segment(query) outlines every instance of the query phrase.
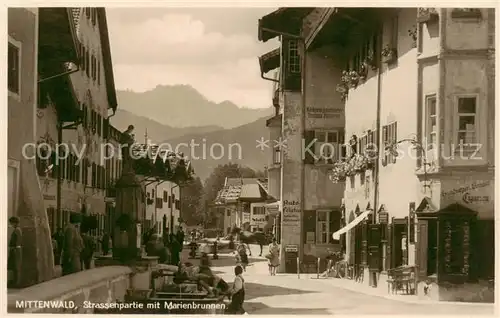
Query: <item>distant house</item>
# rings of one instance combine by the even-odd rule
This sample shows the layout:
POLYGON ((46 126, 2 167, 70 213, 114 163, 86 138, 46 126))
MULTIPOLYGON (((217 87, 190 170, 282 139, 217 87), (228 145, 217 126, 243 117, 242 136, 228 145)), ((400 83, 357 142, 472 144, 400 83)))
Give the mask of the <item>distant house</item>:
POLYGON ((219 192, 216 199, 215 204, 224 207, 224 229, 226 233, 230 233, 232 228, 236 227, 253 232, 258 231, 265 231, 272 230, 272 224, 266 211, 265 206, 272 198, 268 192, 267 178, 226 178, 224 186, 219 192))

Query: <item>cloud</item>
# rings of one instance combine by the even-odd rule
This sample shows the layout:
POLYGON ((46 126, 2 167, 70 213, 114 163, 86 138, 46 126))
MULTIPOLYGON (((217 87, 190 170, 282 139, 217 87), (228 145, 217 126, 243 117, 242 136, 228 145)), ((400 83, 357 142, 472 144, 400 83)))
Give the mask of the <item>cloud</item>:
POLYGON ((168 14, 159 19, 152 19, 139 23, 124 23, 112 24, 110 28, 113 50, 113 59, 118 63, 165 64, 208 64, 219 63, 236 58, 246 58, 259 55, 262 49, 251 35, 243 34, 224 35, 218 32, 207 32, 202 21, 193 19, 189 14, 168 14))
POLYGON ((198 10, 191 12, 187 9, 179 10, 163 9, 159 12, 153 12, 149 9, 137 12, 135 16, 127 9, 108 9, 108 20, 116 89, 130 89, 136 91, 150 90, 159 85, 189 84, 212 101, 219 102, 229 100, 240 106, 256 108, 270 107, 272 83, 261 79, 258 61, 258 56, 278 46, 277 42, 260 43, 257 39, 257 23, 259 15, 263 15, 265 9, 259 8, 260 12, 249 9, 212 9, 205 11, 198 10))

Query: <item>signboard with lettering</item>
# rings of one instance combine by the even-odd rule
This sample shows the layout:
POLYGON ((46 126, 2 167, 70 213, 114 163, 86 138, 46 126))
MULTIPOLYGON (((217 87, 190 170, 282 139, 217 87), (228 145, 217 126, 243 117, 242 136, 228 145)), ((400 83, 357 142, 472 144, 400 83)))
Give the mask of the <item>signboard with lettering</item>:
POLYGON ((487 180, 479 180, 465 184, 460 184, 452 183, 444 184, 441 193, 441 206, 444 207, 453 203, 458 203, 468 207, 480 213, 488 213, 494 211, 494 185, 493 181, 487 180))
POLYGON ((285 252, 298 252, 298 245, 286 245, 285 248, 285 252))
POLYGON ((301 221, 300 215, 302 210, 301 209, 301 205, 299 201, 297 200, 284 200, 283 203, 283 217, 282 222, 283 226, 295 227, 299 228, 299 232, 300 230, 300 219, 301 221))
POLYGON ((306 110, 308 118, 319 118, 324 119, 339 118, 343 115, 344 111, 342 108, 329 108, 311 107, 307 107, 306 110))

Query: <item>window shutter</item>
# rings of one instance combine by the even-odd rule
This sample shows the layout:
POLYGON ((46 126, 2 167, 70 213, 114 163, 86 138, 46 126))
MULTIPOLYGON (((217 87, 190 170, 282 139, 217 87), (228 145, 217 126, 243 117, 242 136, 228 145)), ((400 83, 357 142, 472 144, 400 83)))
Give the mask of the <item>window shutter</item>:
POLYGON ((329 220, 329 237, 328 241, 332 244, 336 244, 340 243, 340 240, 334 240, 332 234, 341 228, 341 213, 338 211, 330 211, 329 220))
POLYGON ((171 208, 172 205, 171 200, 172 197, 170 195, 168 198, 168 208, 171 208))
POLYGON ((168 202, 168 192, 167 191, 163 191, 163 200, 164 202, 168 202))
POLYGON ((380 261, 380 257, 381 229, 381 224, 369 224, 368 227, 368 256, 369 268, 372 270, 380 270, 381 265, 380 261))
POLYGON ((313 232, 314 234, 314 239, 316 242, 316 211, 314 210, 305 210, 304 212, 304 216, 303 220, 304 224, 303 239, 304 244, 307 244, 307 232, 313 232))
POLYGON ((380 152, 383 153, 382 160, 382 165, 385 166, 387 165, 388 161, 388 153, 385 148, 388 141, 387 138, 388 126, 383 126, 382 133, 382 137, 381 135, 382 140, 380 148, 380 152))
POLYGON ((427 238, 428 232, 428 225, 427 221, 421 220, 418 223, 417 232, 416 253, 416 257, 418 264, 418 275, 421 280, 427 276, 427 252, 428 242, 427 238))
POLYGON ((392 268, 392 246, 394 239, 393 241, 392 231, 392 224, 388 224, 387 226, 386 239, 386 253, 385 266, 386 270, 388 270, 392 268))
POLYGON ((367 238, 367 230, 368 224, 364 221, 361 226, 361 261, 362 265, 366 266, 367 264, 368 241, 367 238))
POLYGON ((339 148, 340 156, 339 160, 346 160, 347 158, 347 147, 345 144, 345 130, 343 129, 339 129, 339 141, 338 139, 339 144, 339 148))
POLYGON ((304 147, 303 152, 304 150, 303 158, 304 164, 313 164, 315 163, 315 159, 313 155, 315 152, 315 144, 314 142, 310 148, 309 146, 309 151, 305 149, 315 140, 315 134, 314 130, 304 131, 304 147), (310 153, 312 152, 313 154, 310 153))
MULTIPOLYGON (((393 132, 392 141, 393 143, 397 143, 397 122, 394 122, 393 125, 393 132)), ((398 156, 392 155, 392 163, 396 163, 397 157, 398 156)))

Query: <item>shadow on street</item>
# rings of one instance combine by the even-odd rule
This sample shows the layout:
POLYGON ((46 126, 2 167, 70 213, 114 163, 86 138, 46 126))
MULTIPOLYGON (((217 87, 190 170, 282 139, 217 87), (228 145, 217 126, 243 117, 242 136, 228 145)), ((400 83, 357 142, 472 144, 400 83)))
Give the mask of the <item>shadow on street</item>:
POLYGON ((277 286, 266 285, 255 283, 246 282, 245 285, 245 300, 247 301, 255 298, 259 298, 275 296, 290 295, 308 294, 315 293, 314 291, 307 291, 296 289, 288 288, 277 286))

